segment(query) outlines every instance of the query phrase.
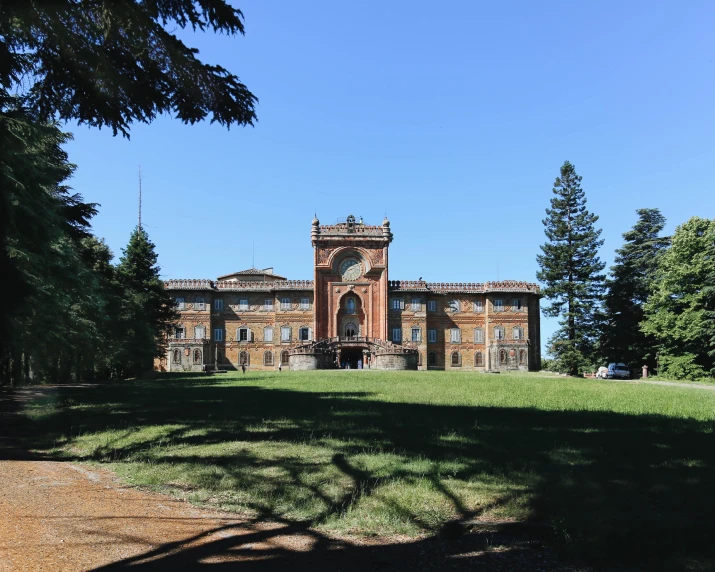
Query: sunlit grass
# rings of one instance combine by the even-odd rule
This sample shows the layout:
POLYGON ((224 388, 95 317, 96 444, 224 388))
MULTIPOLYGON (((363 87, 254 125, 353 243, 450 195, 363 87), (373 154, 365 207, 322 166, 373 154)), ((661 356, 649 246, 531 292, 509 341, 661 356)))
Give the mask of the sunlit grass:
POLYGON ((555 539, 567 553, 602 563, 626 559, 634 565, 649 563, 678 565, 679 558, 693 558, 712 549, 696 539, 715 527, 699 513, 715 508, 707 483, 712 482, 714 463, 712 442, 715 417, 715 391, 535 375, 426 372, 353 371, 257 373, 210 376, 166 376, 157 380, 67 390, 58 398, 36 402, 28 411, 36 448, 71 459, 107 465, 132 484, 164 491, 196 502, 258 518, 278 518, 307 523, 323 531, 356 535, 434 534, 450 520, 534 520, 555 526, 555 539), (673 539, 667 552, 657 538, 665 533, 673 539))

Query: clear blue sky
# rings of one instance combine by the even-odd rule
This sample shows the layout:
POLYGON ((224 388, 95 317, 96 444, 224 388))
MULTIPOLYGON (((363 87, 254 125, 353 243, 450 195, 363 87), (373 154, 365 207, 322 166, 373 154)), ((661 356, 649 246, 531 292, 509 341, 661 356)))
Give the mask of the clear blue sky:
MULTIPOLYGON (((659 207, 668 220, 667 233, 693 215, 715 217, 715 5, 712 1, 546 2, 273 2, 243 0, 236 4, 245 13, 246 37, 232 37, 176 31, 207 62, 220 64, 236 74, 260 99, 256 127, 224 129, 214 124, 186 126, 168 117, 133 127, 129 141, 107 131, 68 125, 76 139, 67 148, 78 169, 71 185, 89 201, 102 204, 93 228, 119 256, 137 220, 137 164, 142 164, 144 195, 143 222, 156 246, 165 278, 209 278, 250 267, 255 238, 255 264, 295 279, 312 278, 310 224, 315 209, 324 224, 351 213, 377 225, 387 212, 395 235, 390 258, 390 278, 436 281, 484 281, 499 278, 535 281, 537 247, 545 240, 541 222, 562 162, 570 160, 582 177, 590 210, 599 215, 605 243, 600 254, 609 265, 624 233, 635 221, 635 208, 659 207)), ((542 338, 545 343, 557 324, 543 320, 542 338)))

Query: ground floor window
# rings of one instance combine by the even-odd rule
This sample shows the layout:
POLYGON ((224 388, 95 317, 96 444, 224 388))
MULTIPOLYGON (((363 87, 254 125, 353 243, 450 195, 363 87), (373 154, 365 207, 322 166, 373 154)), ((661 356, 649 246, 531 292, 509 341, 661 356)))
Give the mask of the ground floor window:
POLYGON ((181 361, 181 357, 180 350, 176 349, 173 352, 173 363, 180 363, 181 361))
POLYGON ((193 358, 194 364, 201 364, 202 362, 202 354, 201 350, 195 348, 193 358))
POLYGON ((526 350, 520 350, 519 359, 520 366, 521 365, 526 365, 527 361, 527 354, 526 350))
POLYGON ((431 366, 436 366, 437 362, 436 352, 429 352, 428 355, 428 365, 431 366))
POLYGON ((482 352, 477 352, 476 351, 474 360, 475 362, 475 366, 483 366, 484 364, 484 360, 482 352))
POLYGON ((503 349, 499 351, 499 364, 502 365, 506 365, 507 361, 507 354, 506 350, 503 349))
POLYGON ((461 356, 459 352, 456 351, 451 353, 451 363, 452 367, 457 367, 461 366, 461 356))
POLYGON ((250 356, 248 352, 246 351, 241 351, 239 355, 239 365, 246 365, 246 366, 250 365, 250 356))
POLYGON ((289 352, 286 350, 281 353, 281 364, 284 365, 288 365, 289 363, 289 352))
POLYGON ((273 364, 273 352, 271 351, 265 351, 264 354, 264 359, 263 361, 265 366, 272 366, 273 364))

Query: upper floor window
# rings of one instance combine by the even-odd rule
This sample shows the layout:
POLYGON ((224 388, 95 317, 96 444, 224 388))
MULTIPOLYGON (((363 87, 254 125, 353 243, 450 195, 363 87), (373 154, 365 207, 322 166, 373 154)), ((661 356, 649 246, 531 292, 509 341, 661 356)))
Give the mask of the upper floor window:
POLYGON ((411 302, 411 307, 412 311, 416 312, 421 311, 422 306, 421 301, 419 298, 413 298, 411 302))
POLYGON ((310 299, 308 298, 301 298, 300 303, 300 309, 303 310, 309 310, 310 308, 310 299))
POLYGON ((395 342, 401 342, 401 333, 402 333, 400 328, 393 328, 392 331, 392 341, 395 342))
POLYGON ((299 340, 302 341, 308 341, 312 338, 310 334, 311 332, 309 327, 301 327, 299 330, 299 340))
POLYGON ((252 341, 251 340, 251 333, 249 328, 245 327, 242 327, 238 329, 237 334, 237 341, 242 342, 252 341))
POLYGON ((483 312, 483 301, 481 300, 475 300, 474 303, 474 312, 483 312))
POLYGON ((501 299, 495 299, 493 302, 494 311, 502 311, 503 309, 503 300, 501 299))
POLYGON ((268 299, 264 300, 264 310, 267 311, 273 311, 273 299, 268 299))
POLYGON ((513 299, 512 302, 512 309, 515 310, 521 310, 522 308, 522 300, 520 299, 513 299))
POLYGON ((522 339, 522 329, 519 327, 514 327, 513 329, 512 336, 514 340, 517 340, 522 339))
POLYGON ((185 329, 182 327, 175 327, 174 330, 174 337, 177 339, 184 339, 185 337, 185 329))
POLYGON ((450 339, 451 343, 461 343, 461 329, 457 328, 452 328, 450 332, 451 332, 450 339))
POLYGON ((267 342, 272 342, 273 340, 273 328, 271 327, 268 327, 264 328, 264 341, 267 342))
POLYGON ((480 344, 484 342, 484 332, 482 328, 475 328, 474 333, 474 343, 480 343, 480 344))
POLYGON ((392 301, 391 308, 394 310, 404 310, 404 300, 399 298, 393 298, 392 301))
POLYGON ((494 329, 494 339, 495 339, 499 340, 504 339, 504 328, 500 326, 496 326, 494 329))
POLYGON ((205 337, 205 327, 201 325, 195 327, 194 338, 197 339, 204 339, 205 337))
POLYGON ((292 330, 290 326, 284 326, 282 327, 281 328, 281 341, 284 342, 290 342, 291 340, 291 336, 292 330))
POLYGON ((459 312, 460 310, 460 304, 459 300, 454 299, 449 302, 449 308, 451 312, 459 312))
POLYGON ((179 310, 185 310, 185 298, 183 297, 177 297, 175 302, 176 304, 176 309, 179 310))
POLYGON ((418 327, 413 327, 411 330, 411 341, 416 342, 420 342, 421 340, 421 329, 418 327))
POLYGON ((437 342, 437 330, 435 329, 431 329, 429 330, 428 331, 428 342, 432 343, 437 342))
POLYGON ((217 310, 223 310, 223 300, 221 299, 215 299, 214 302, 214 309, 217 310))
POLYGON ((436 301, 434 300, 429 300, 427 303, 427 310, 433 312, 431 311, 436 311, 437 307, 436 301))
POLYGON ((239 310, 242 311, 248 311, 249 308, 248 299, 240 299, 239 302, 239 310))
POLYGON ((351 297, 346 299, 346 313, 349 314, 355 314, 355 299, 351 297))
POLYGON ((218 342, 224 341, 223 340, 223 329, 219 328, 215 329, 214 330, 214 340, 218 342))
POLYGON ((196 297, 195 300, 195 309, 198 310, 204 310, 205 308, 205 301, 204 297, 196 297))
POLYGON ((291 303, 290 298, 281 298, 281 310, 290 310, 291 307, 291 303))

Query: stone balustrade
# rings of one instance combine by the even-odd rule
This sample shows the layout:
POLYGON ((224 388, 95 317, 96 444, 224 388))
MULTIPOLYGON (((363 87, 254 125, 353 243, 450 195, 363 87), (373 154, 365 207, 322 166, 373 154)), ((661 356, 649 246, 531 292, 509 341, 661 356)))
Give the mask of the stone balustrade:
POLYGON ((416 291, 450 293, 454 292, 469 293, 506 292, 519 292, 540 293, 540 288, 538 284, 521 281, 508 280, 504 281, 494 281, 482 283, 466 283, 444 282, 437 283, 431 282, 408 280, 404 281, 398 280, 392 280, 388 282, 388 288, 392 291, 416 291))

